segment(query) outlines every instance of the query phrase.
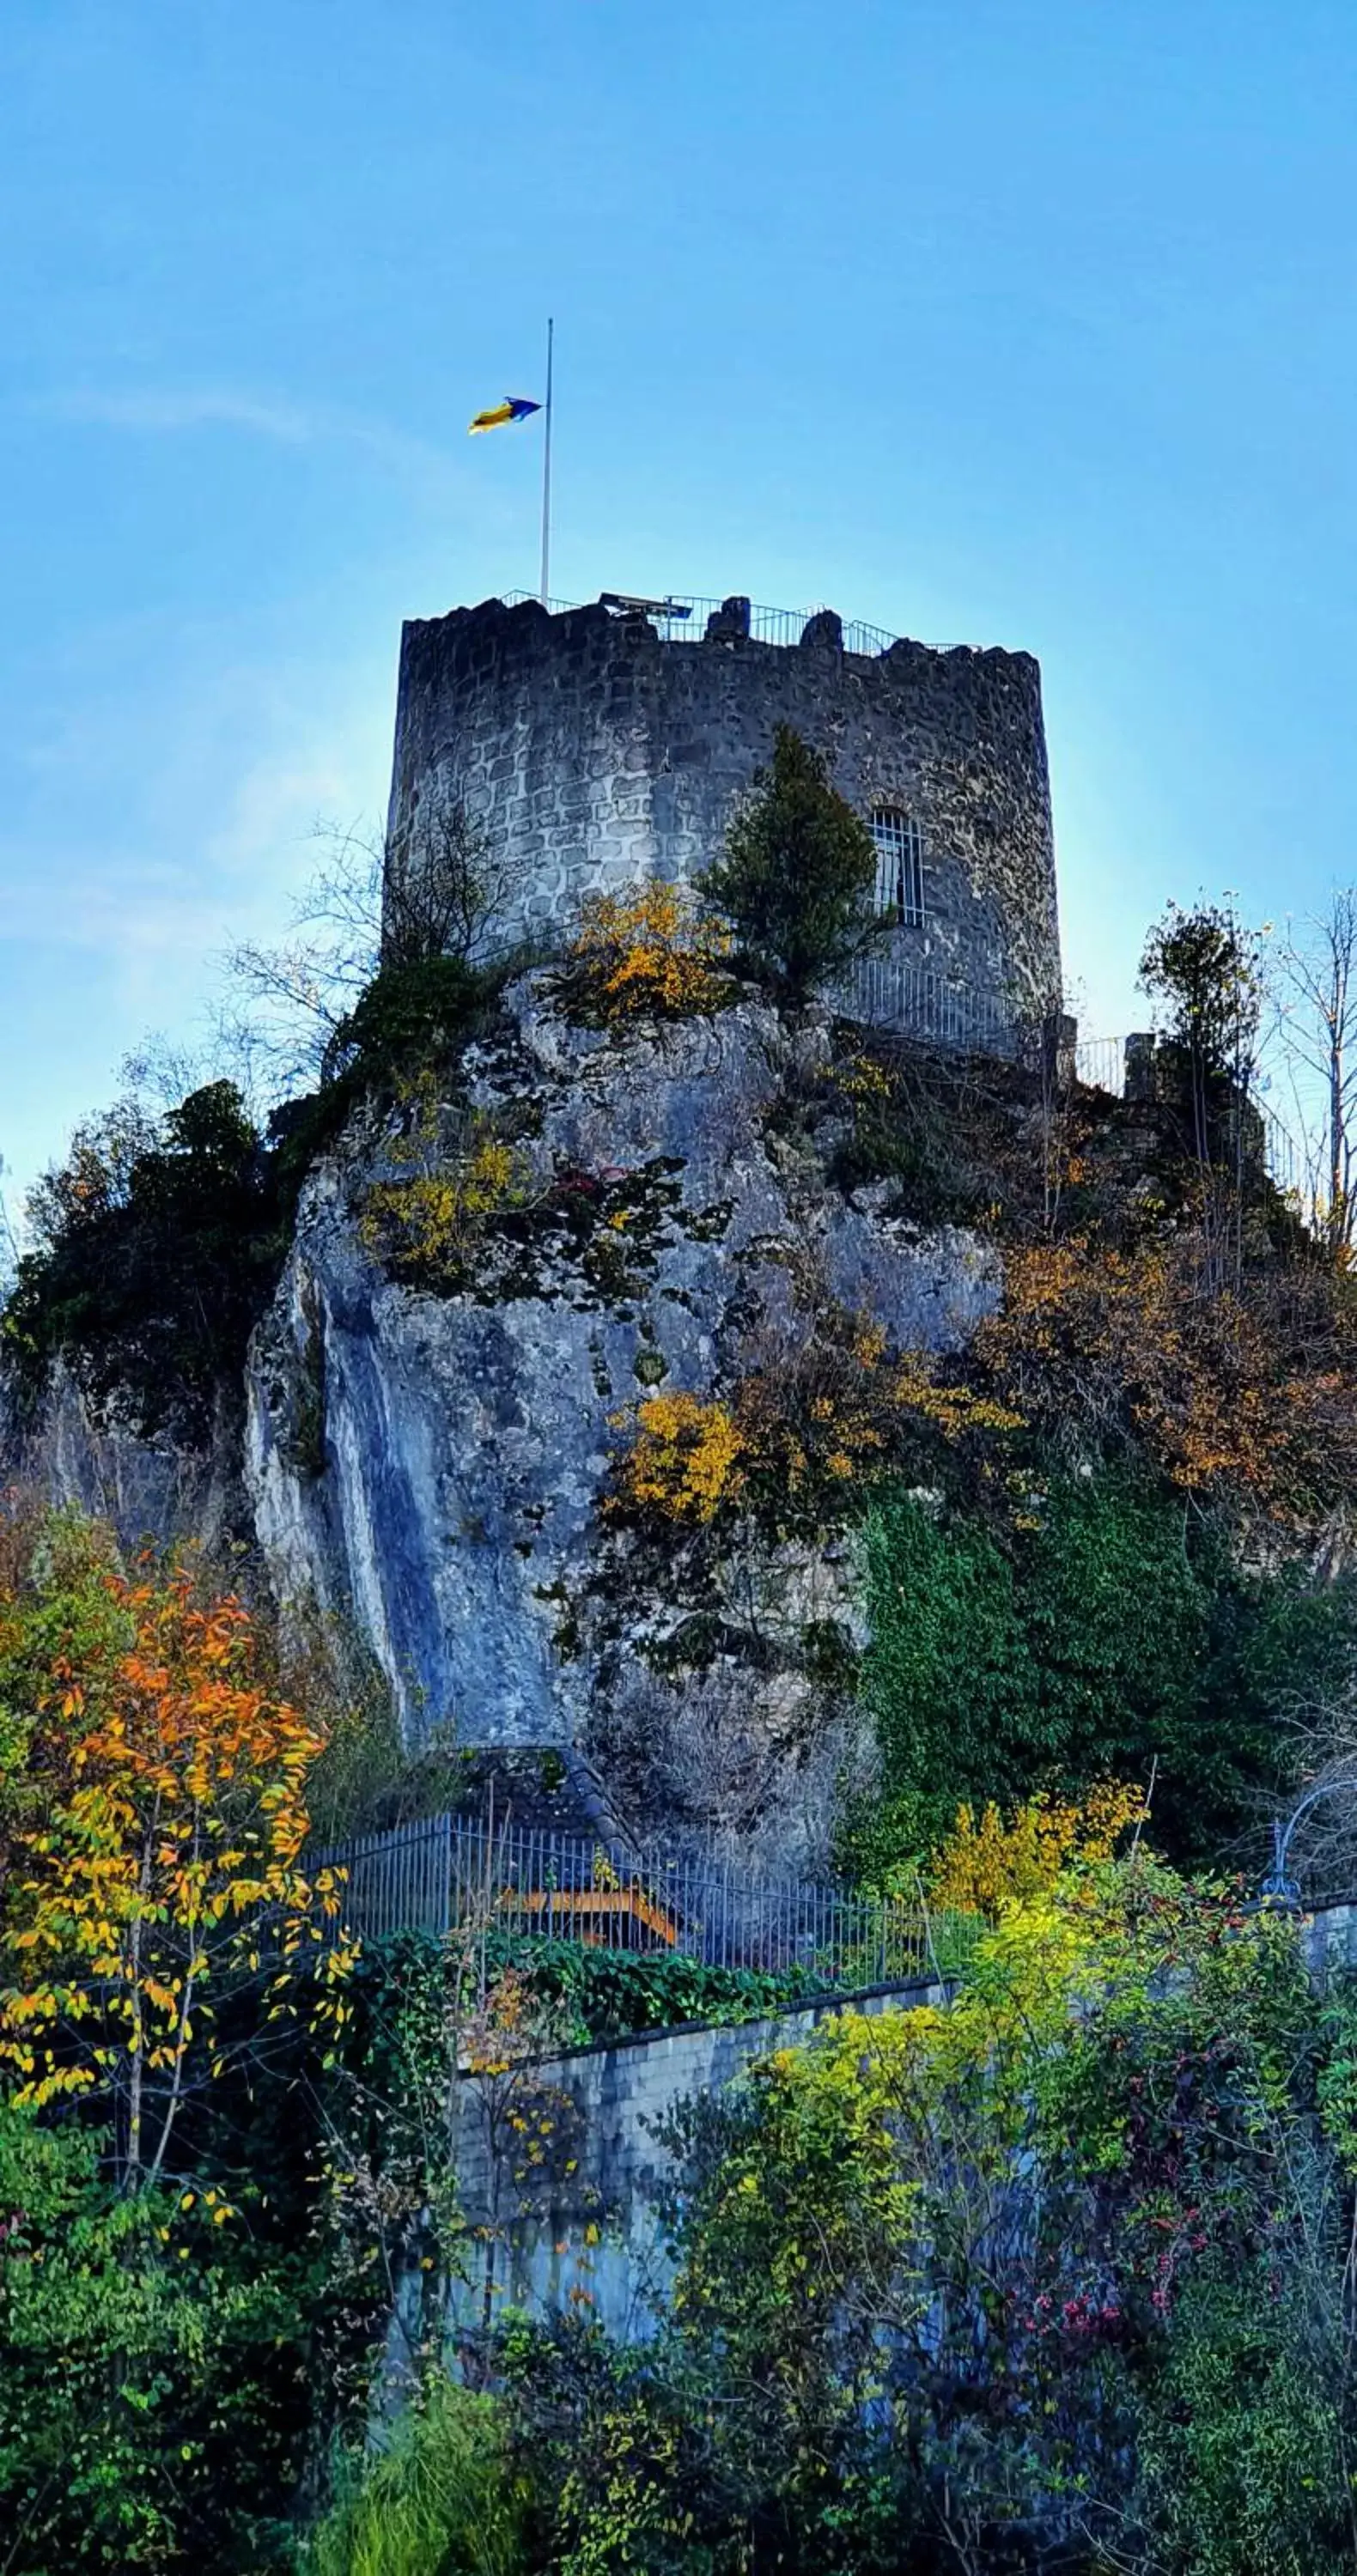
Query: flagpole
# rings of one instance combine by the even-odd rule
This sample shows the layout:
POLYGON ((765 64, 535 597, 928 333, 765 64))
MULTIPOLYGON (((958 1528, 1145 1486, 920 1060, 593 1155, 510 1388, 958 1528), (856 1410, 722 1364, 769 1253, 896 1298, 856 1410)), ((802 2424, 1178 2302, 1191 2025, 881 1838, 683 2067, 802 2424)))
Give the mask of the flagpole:
POLYGON ((549 577, 552 415, 553 399, 553 355, 554 321, 549 317, 547 327, 547 348, 541 558, 540 596, 543 607, 549 606, 549 577))

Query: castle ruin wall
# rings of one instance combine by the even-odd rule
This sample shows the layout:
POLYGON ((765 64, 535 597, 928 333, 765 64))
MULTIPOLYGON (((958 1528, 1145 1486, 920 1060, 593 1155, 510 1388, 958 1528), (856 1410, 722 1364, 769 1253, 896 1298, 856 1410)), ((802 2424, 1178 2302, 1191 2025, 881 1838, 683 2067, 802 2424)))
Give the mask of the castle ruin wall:
POLYGON ((429 798, 459 800, 486 828, 512 880, 497 938, 542 937, 566 925, 586 892, 617 890, 650 877, 688 882, 718 853, 730 815, 772 753, 776 725, 789 724, 826 753, 836 786, 864 816, 883 805, 914 817, 923 829, 923 922, 892 934, 895 959, 1008 998, 1017 1013, 1050 1008, 1060 977, 1050 799, 1038 666, 1029 654, 898 642, 876 655, 842 650, 835 618, 816 618, 801 645, 768 644, 726 627, 702 640, 665 641, 646 617, 596 606, 550 614, 537 603, 488 603, 404 627, 390 821, 391 866, 399 868, 429 798))

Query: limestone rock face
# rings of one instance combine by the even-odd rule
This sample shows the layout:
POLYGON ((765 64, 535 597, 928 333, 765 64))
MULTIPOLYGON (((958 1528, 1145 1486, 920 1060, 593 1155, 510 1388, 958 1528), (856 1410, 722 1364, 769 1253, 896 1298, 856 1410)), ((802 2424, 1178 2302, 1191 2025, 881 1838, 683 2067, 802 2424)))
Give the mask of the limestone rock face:
POLYGON ((71 1506, 110 1524, 129 1551, 147 1539, 164 1548, 189 1538, 216 1553, 245 1534, 249 1512, 241 1481, 239 1427, 228 1403, 220 1405, 211 1440, 204 1448, 188 1448, 171 1436, 149 1437, 116 1406, 96 1415, 71 1370, 58 1363, 37 1420, 30 1420, 0 1371, 0 1483, 10 1478, 32 1485, 58 1508, 71 1506))
MULTIPOLYGON (((390 1133, 355 1140, 310 1178, 275 1303, 256 1334, 248 1370, 246 1472, 258 1536, 280 1598, 351 1616, 388 1677, 411 1738, 445 1718, 472 1744, 585 1744, 598 1739, 601 1706, 636 1684, 642 1649, 677 1613, 649 1566, 646 1600, 628 1599, 629 1548, 599 1515, 620 1416, 654 1386, 712 1394, 760 1317, 789 1313, 789 1263, 810 1259, 841 1303, 868 1311, 898 1346, 958 1348, 1001 1295, 998 1256, 968 1232, 922 1232, 869 1192, 850 1205, 782 1144, 774 1114, 787 1084, 827 1049, 828 1023, 789 1030, 772 1010, 746 999, 708 1019, 611 1035, 572 1024, 539 974, 511 988, 505 1034, 467 1054, 459 1075, 464 1104, 517 1116, 542 1185, 562 1176, 600 1211, 597 1224, 486 1236, 456 1294, 420 1293, 385 1276, 360 1227, 363 1194, 390 1148, 390 1133)), ((828 1548, 823 1563, 796 1569, 805 1598, 841 1599, 847 1576, 828 1548)))

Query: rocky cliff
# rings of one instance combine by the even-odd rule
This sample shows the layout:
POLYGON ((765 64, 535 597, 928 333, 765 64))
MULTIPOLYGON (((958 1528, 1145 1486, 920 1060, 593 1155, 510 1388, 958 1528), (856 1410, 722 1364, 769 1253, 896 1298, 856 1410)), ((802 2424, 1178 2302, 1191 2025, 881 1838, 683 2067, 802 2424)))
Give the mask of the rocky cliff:
POLYGON ((115 1402, 96 1416, 61 1362, 40 1420, 0 1444, 46 1492, 110 1519, 128 1545, 144 1536, 255 1551, 284 1618, 349 1633, 386 1676, 409 1744, 445 1724, 469 1747, 578 1749, 593 1761, 631 1821, 803 1859, 822 1854, 835 1781, 867 1759, 847 1682, 862 1633, 851 1511, 750 1512, 647 1529, 614 1508, 617 1460, 647 1399, 679 1395, 717 1405, 754 1371, 765 1389, 796 1372, 816 1315, 867 1319, 885 1351, 958 1349, 1000 1297, 999 1254, 969 1231, 911 1221, 894 1182, 843 1192, 828 1177, 844 1130, 830 1015, 783 1016, 747 992, 708 1015, 615 1028, 583 1025, 549 973, 511 985, 492 1034, 448 1055, 385 1110, 361 1110, 305 1183, 278 1288, 251 1342, 243 1390, 223 1390, 208 1448, 144 1437, 115 1402), (371 1211, 416 1158, 434 1204, 471 1136, 502 1138, 516 1181, 432 1282, 392 1259, 371 1211))
MULTIPOLYGON (((485 1228, 462 1284, 438 1295, 399 1283, 374 1252, 363 1206, 400 1149, 410 1105, 351 1135, 309 1180, 277 1297, 251 1348, 245 1468, 257 1533, 281 1602, 351 1617, 387 1675, 409 1737, 449 1719, 464 1743, 586 1746, 626 1773, 628 1733, 645 1732, 654 1796, 666 1738, 681 1770, 704 1767, 703 1727, 715 1738, 706 1770, 739 1774, 806 1770, 806 1632, 852 1624, 851 1564, 846 1543, 743 1544, 737 1565, 684 1545, 648 1550, 602 1509, 621 1426, 647 1392, 717 1390, 761 1336, 796 1334, 794 1274, 808 1265, 842 1309, 870 1314, 897 1347, 955 1349, 1000 1295, 998 1256, 956 1228, 927 1232, 892 1211, 888 1187, 845 1196, 828 1185, 815 1144, 788 1138, 781 1110, 821 1069, 831 1040, 827 1018, 788 1023, 749 998, 708 1018, 608 1033, 571 1023, 539 974, 510 989, 502 1033, 465 1053, 440 1113, 514 1122, 533 1183, 512 1226, 485 1228), (674 1689, 675 1641, 706 1620, 701 1673, 674 1689)), ((692 1791, 719 1825, 722 1787, 692 1791)))

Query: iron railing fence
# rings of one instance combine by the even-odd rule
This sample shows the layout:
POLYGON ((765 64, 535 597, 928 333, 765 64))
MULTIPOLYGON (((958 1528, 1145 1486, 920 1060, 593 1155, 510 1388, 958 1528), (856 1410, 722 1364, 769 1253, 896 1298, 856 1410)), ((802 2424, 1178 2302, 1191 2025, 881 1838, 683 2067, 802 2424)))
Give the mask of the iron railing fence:
POLYGON ((976 1918, 948 1913, 932 1916, 910 1900, 881 1900, 827 1884, 758 1876, 647 1847, 624 1853, 554 1832, 445 1814, 335 1847, 315 1860, 347 1872, 343 1920, 362 1937, 376 1939, 409 1929, 444 1938, 459 1927, 571 1942, 614 1951, 683 1956, 709 1966, 777 1973, 800 1971, 809 1988, 850 1991, 932 1975, 961 1973, 983 1928, 976 1918))
MULTIPOLYGON (((1255 1094, 1250 1096, 1249 1107, 1261 1122, 1265 1168, 1278 1189, 1300 1201, 1304 1211, 1312 1207, 1313 1181, 1304 1153, 1286 1126, 1263 1098, 1255 1094)), ((1125 1097, 1127 1040, 1118 1038, 1080 1040, 1074 1051, 1076 1079, 1085 1085, 1102 1089, 1118 1097, 1125 1097)))
MULTIPOLYGON (((663 641, 676 643, 704 641, 708 619, 722 611, 723 601, 686 594, 669 594, 663 604, 657 603, 647 613, 663 641)), ((751 640, 783 646, 797 646, 810 619, 821 612, 816 609, 784 609, 751 602, 749 631, 751 640)), ((861 621, 843 621, 843 647, 846 652, 878 656, 904 639, 861 621)), ((518 605, 537 598, 538 594, 520 589, 501 593, 505 606, 518 605)), ((550 598, 546 604, 552 614, 567 612, 587 603, 550 598)), ((934 643, 928 649, 946 652, 963 648, 934 643)))
POLYGON ((1124 1097, 1126 1076, 1125 1057, 1125 1041, 1119 1038, 1079 1040, 1074 1051, 1075 1073, 1078 1082, 1090 1088, 1099 1088, 1117 1097, 1124 1097))
POLYGON ((858 960, 839 981, 828 998, 850 1018, 932 1043, 1016 1058, 1021 1053, 1027 1029, 1002 994, 943 976, 903 959, 870 954, 858 960))

